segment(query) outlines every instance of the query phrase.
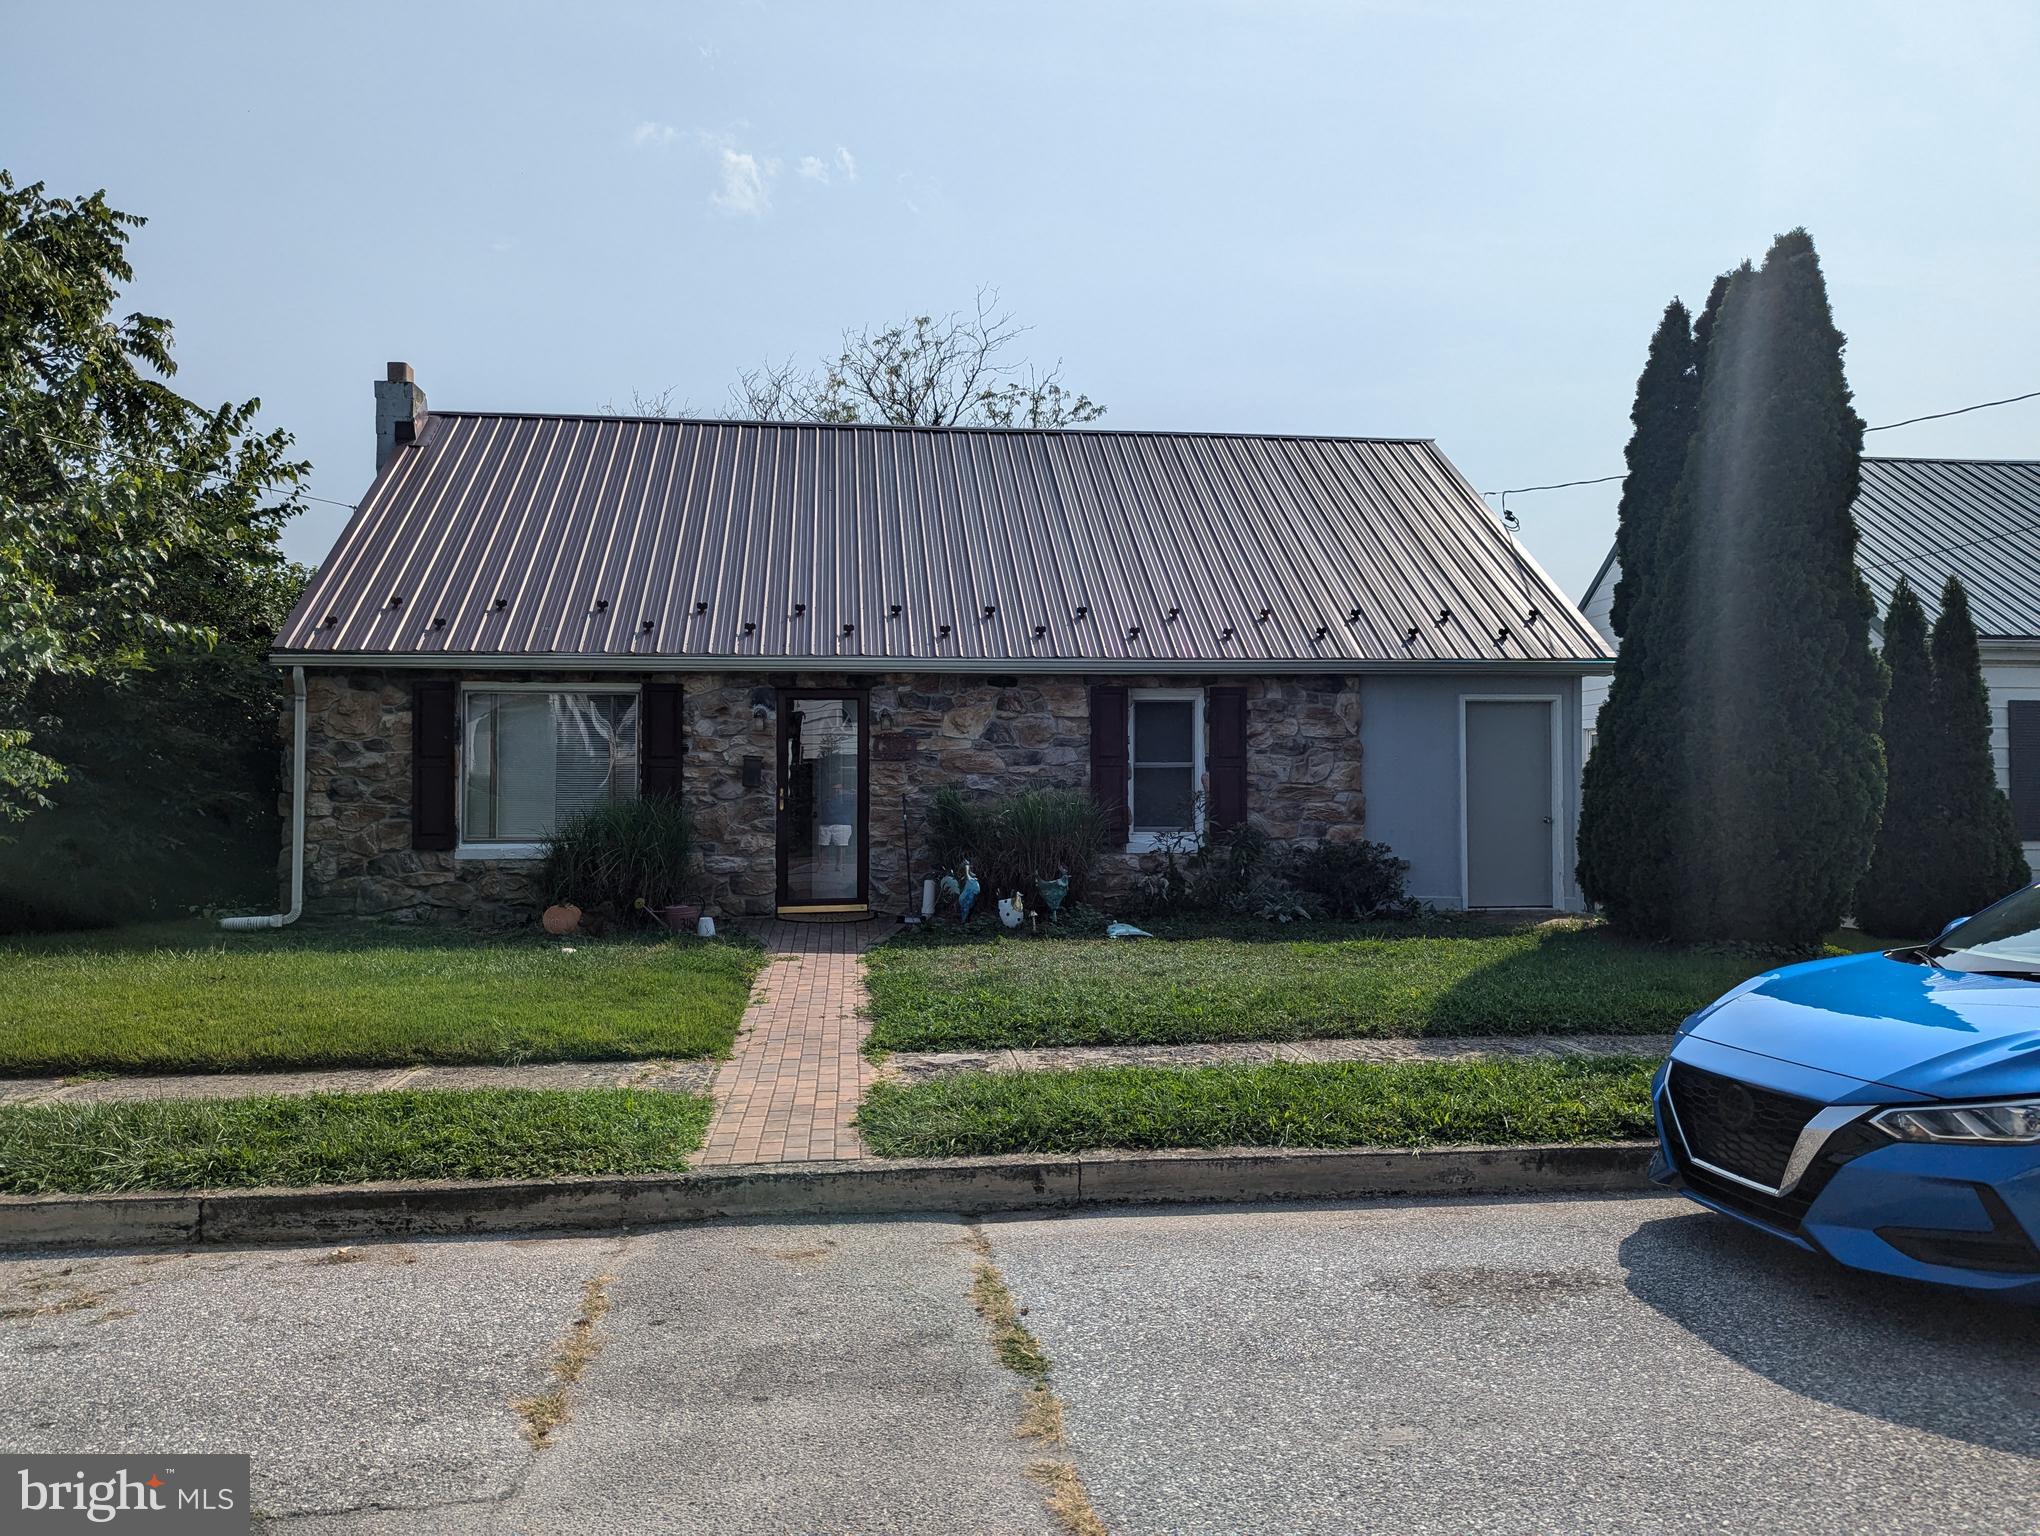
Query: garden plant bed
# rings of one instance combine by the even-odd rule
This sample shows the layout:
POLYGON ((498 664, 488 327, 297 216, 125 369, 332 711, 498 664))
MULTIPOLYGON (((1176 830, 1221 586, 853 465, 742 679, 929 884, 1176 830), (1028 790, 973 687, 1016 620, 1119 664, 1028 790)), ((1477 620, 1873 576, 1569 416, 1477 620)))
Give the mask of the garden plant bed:
POLYGON ((0 1108, 0 1192, 12 1194, 83 1193, 348 1184, 403 1180, 530 1178, 684 1171, 702 1139, 714 1106, 707 1096, 634 1090, 542 1091, 471 1090, 433 1093, 391 1092, 225 1100, 180 1099, 119 1103, 0 1108))
POLYGON ((1785 961, 1753 954, 1627 942, 1595 923, 1555 922, 1512 930, 1462 919, 1422 925, 1313 925, 1305 929, 1239 922, 1215 933, 1209 925, 1164 929, 1152 940, 1018 938, 941 927, 893 939, 868 957, 873 1051, 939 1051, 1386 1036, 1670 1033, 1690 1013, 1741 981, 1785 961))
POLYGON ((498 936, 361 924, 238 934, 186 923, 17 939, 0 944, 0 1074, 159 1073, 701 1057, 724 1054, 733 1040, 763 954, 743 941, 640 937, 551 939, 528 933, 498 936))
POLYGON ((907 1085, 881 1081, 868 1093, 858 1121, 866 1143, 880 1157, 967 1157, 1019 1153, 1073 1153, 1100 1149, 1426 1147, 1477 1144, 1608 1142, 1647 1137, 1653 1126, 1648 1090, 1657 1062, 1642 1057, 1596 1057, 1449 1063, 1283 1063, 1195 1068, 1114 1067, 1045 1072, 963 1074, 907 1085))

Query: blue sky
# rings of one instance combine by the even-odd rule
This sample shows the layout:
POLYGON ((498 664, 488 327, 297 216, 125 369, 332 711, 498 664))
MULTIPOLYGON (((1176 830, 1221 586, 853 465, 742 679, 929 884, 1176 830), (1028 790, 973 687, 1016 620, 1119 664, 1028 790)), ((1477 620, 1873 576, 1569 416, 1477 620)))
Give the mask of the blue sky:
MULTIPOLYGON (((181 388, 206 402, 257 395, 314 462, 314 493, 351 501, 372 470, 372 384, 388 358, 411 360, 435 405, 585 411, 663 390, 712 412, 740 368, 825 348, 845 325, 964 305, 987 283, 1033 328, 1027 348, 1111 408, 1106 425, 1433 436, 1483 490, 1619 471, 1632 383, 1662 304, 1802 223, 1822 249, 1861 411, 1874 423, 2040 387, 2040 8, 2026 4, 1506 5, 1275 3, 532 5, 112 5, 12 6, 0 68, 0 144, 11 171, 67 193, 98 188, 152 221, 136 240, 134 302, 176 322, 181 388)), ((1576 597, 1611 539, 1615 486, 1518 498, 1529 546, 1576 597)), ((1872 437, 1875 452, 2040 457, 2040 401, 1872 437)), ((346 513, 318 504, 286 540, 297 558, 321 557, 346 513)))

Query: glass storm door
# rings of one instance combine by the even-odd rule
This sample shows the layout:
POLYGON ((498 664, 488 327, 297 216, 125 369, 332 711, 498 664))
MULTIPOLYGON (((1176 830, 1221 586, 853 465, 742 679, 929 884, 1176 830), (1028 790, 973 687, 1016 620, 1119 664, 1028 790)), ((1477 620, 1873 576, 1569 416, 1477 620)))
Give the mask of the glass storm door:
POLYGON ((867 903, 867 837, 866 712, 863 694, 844 691, 785 691, 779 713, 778 814, 778 905, 789 910, 848 910, 867 903))

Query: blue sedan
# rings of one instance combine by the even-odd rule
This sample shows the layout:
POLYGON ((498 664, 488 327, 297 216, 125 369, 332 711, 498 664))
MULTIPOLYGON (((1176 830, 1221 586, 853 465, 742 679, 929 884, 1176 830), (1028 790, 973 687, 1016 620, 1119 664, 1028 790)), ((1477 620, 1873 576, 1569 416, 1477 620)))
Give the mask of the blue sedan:
POLYGON ((1651 1176, 1701 1203, 1856 1268, 2040 1302, 2040 884, 1949 927, 1932 945, 1797 964, 1754 977, 1686 1021, 1653 1090, 1660 1145, 1651 1176))

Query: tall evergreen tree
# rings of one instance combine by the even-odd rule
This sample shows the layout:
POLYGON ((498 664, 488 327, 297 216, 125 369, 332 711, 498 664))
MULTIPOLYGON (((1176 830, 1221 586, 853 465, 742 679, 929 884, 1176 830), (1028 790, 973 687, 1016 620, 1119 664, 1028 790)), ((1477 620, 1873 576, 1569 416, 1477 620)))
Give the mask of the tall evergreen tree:
POLYGON ((1621 568, 1611 620, 1622 640, 1611 690, 1601 712, 1583 786, 1578 874, 1583 890, 1621 927, 1644 935, 1662 934, 1671 922, 1666 897, 1675 885, 1679 859, 1677 801, 1682 742, 1684 616, 1690 598, 1681 581, 1665 574, 1679 565, 1676 492, 1695 429, 1708 346, 1729 277, 1725 274, 1713 284, 1707 305, 1695 322, 1678 300, 1668 306, 1651 346, 1632 411, 1633 433, 1625 455, 1629 466, 1619 510, 1618 558, 1621 568))
POLYGON ((1670 929, 1676 936, 1810 945, 1842 918, 1870 857, 1886 789, 1879 725, 1884 669, 1868 643, 1874 604, 1853 563, 1857 537, 1851 510, 1858 486, 1863 425, 1853 408, 1818 257, 1807 233, 1799 229, 1776 239, 1761 267, 1731 278, 1710 341, 1696 432, 1669 527, 1684 541, 1670 563, 1662 540, 1657 581, 1689 594, 1683 621, 1685 715, 1679 864, 1670 929))
POLYGON ((1616 555, 1620 570, 1611 612, 1612 627, 1624 638, 1611 687, 1596 723, 1596 743, 1585 770, 1577 873, 1585 893, 1627 926, 1668 858, 1669 803, 1663 778, 1663 741, 1641 704, 1650 693, 1652 650, 1631 617, 1648 604, 1660 527, 1683 465, 1698 403, 1691 314, 1677 298, 1668 304, 1652 339, 1631 410, 1633 431, 1625 452, 1627 471, 1618 508, 1616 555))
POLYGON ((1945 585, 1931 640, 1933 670, 1932 723, 1943 806, 1941 857, 1932 890, 1936 905, 1921 933, 1933 933, 1950 919, 1968 915, 2029 881, 2032 876, 2018 839, 2008 799, 1997 784, 1990 743, 1991 721, 1988 691, 1983 678, 1977 636, 1965 589, 1953 574, 1945 585))
POLYGON ((1930 936, 1947 920, 1933 891, 1945 861, 1941 753, 1934 714, 1934 672, 1924 608, 1903 575, 1894 588, 1884 627, 1883 657, 1890 676, 1882 722, 1888 785, 1882 820, 1870 862, 1855 898, 1854 915, 1866 932, 1894 938, 1930 936))

